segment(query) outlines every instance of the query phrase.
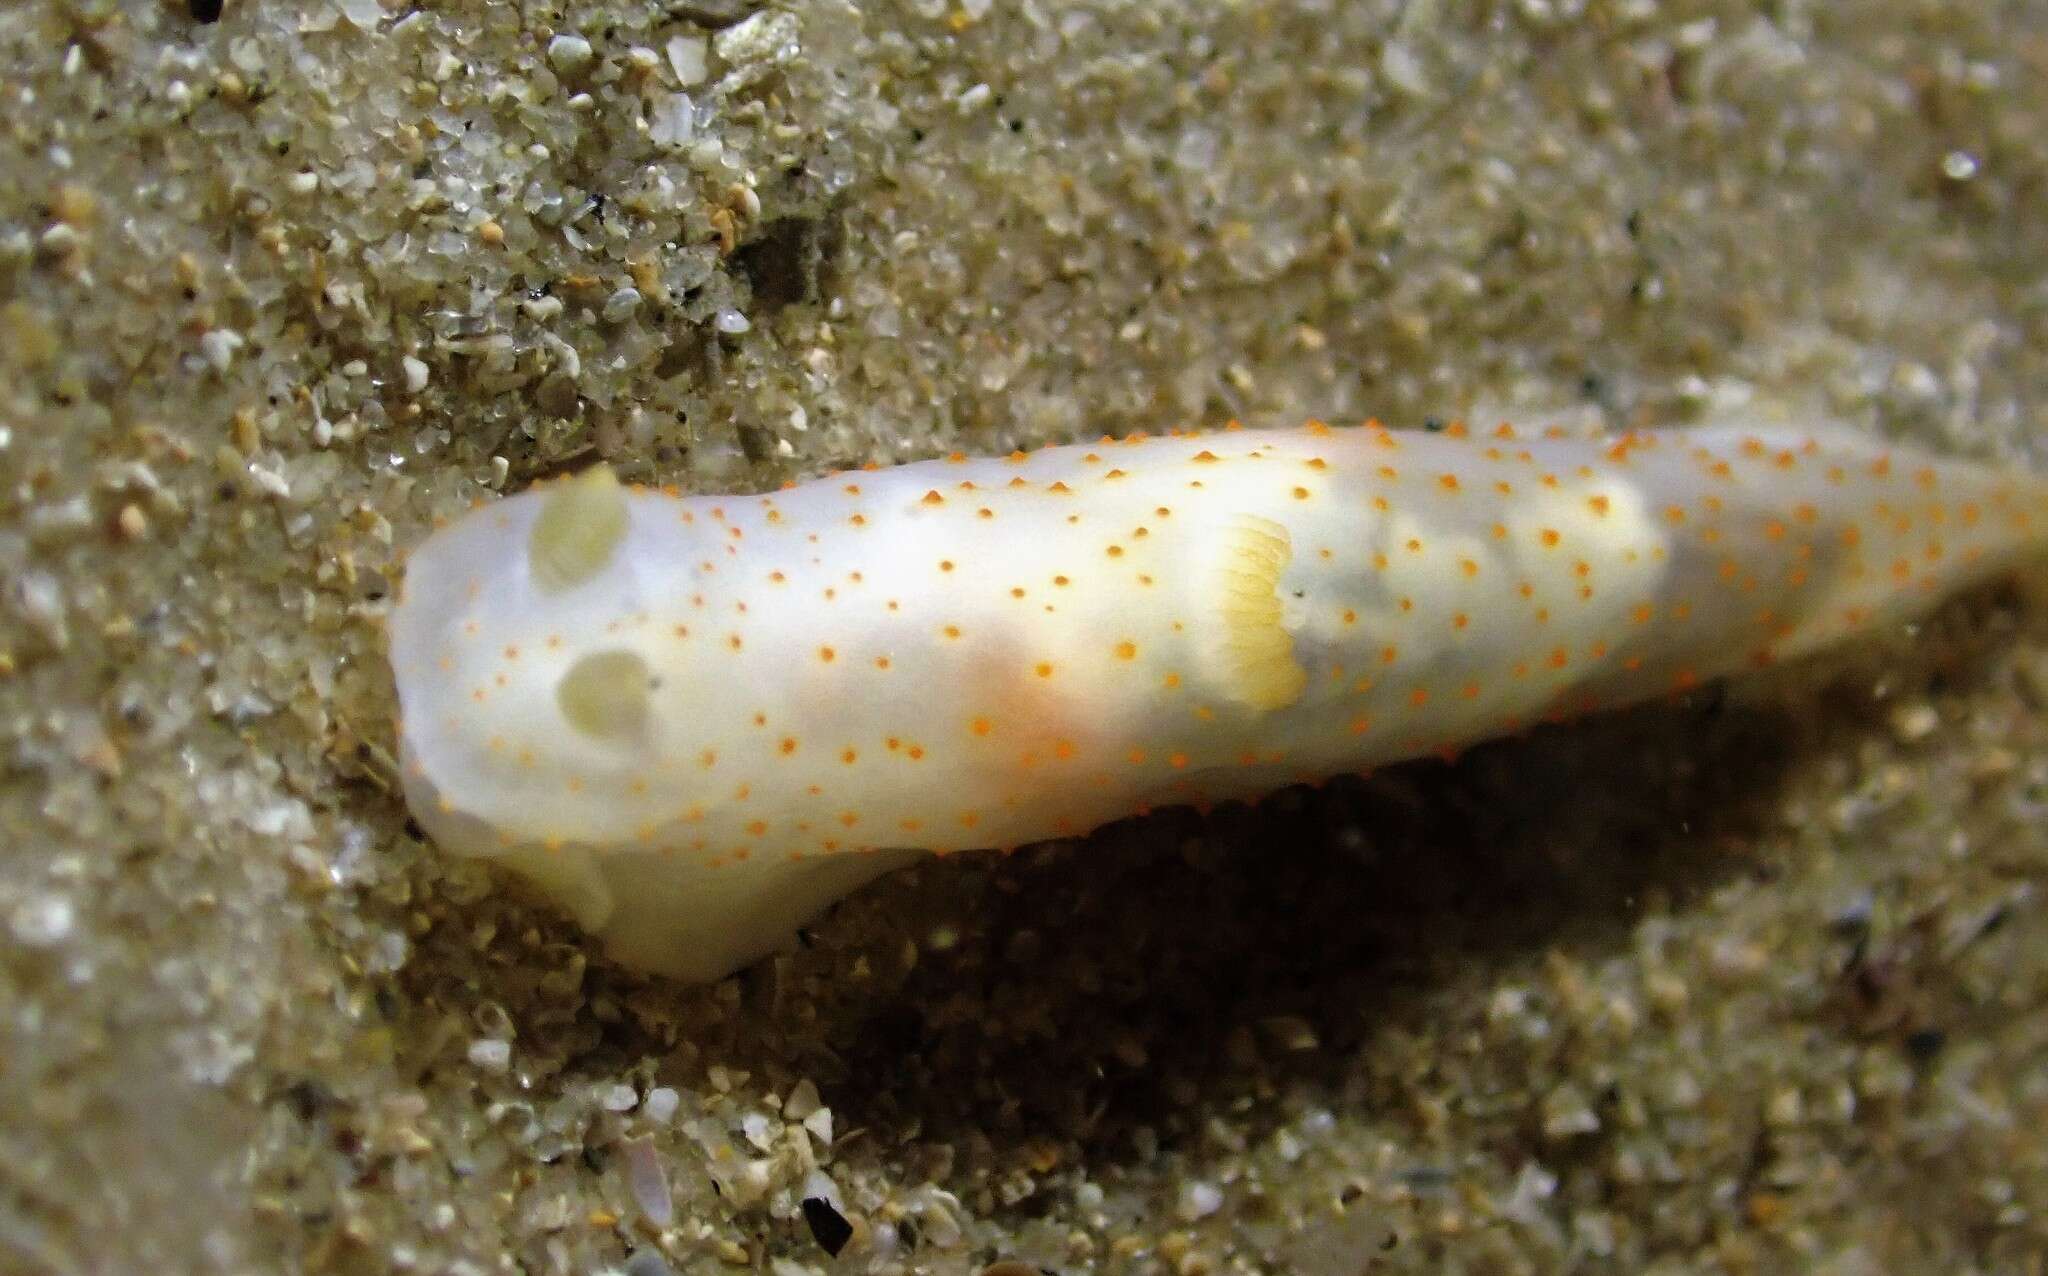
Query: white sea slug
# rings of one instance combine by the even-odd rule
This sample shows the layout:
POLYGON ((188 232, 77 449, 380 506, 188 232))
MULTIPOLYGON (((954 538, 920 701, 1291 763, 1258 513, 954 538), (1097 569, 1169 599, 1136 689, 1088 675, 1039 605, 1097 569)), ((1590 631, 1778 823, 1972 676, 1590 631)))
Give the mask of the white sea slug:
POLYGON ((773 950, 828 904, 911 856, 1069 836, 1155 805, 1234 798, 1469 744, 1548 719, 1644 699, 1787 658, 1925 608, 1940 594, 2039 548, 2048 529, 2048 482, 1896 450, 1847 431, 1700 429, 1596 439, 1310 426, 1122 441, 836 475, 770 495, 689 497, 623 489, 605 468, 482 508, 434 535, 412 556, 390 625, 407 793, 422 825, 447 850, 494 859, 550 892, 623 963, 690 979, 718 978, 773 950))

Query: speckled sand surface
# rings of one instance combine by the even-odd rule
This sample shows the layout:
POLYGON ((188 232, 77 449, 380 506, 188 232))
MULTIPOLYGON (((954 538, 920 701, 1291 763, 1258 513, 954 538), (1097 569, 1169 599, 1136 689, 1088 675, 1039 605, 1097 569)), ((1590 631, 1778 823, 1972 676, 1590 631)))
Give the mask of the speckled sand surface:
POLYGON ((815 927, 806 950, 707 991, 644 981, 605 965, 560 918, 419 844, 387 784, 391 702, 377 631, 397 553, 441 514, 602 455, 636 479, 751 490, 837 467, 1185 425, 1512 411, 1530 421, 1680 422, 1757 403, 1830 415, 1956 453, 2048 465, 2048 9, 2034 0, 1100 2, 913 0, 865 5, 241 3, 206 24, 176 1, 0 7, 0 1270, 11 1272, 831 1273, 1122 1272, 2038 1272, 2048 1230, 2048 648, 2041 604, 1995 589, 1819 668, 1203 817, 1170 811, 1072 845, 953 860, 882 882, 815 927), (831 1196, 853 1235, 831 1259, 798 1202, 831 1196))

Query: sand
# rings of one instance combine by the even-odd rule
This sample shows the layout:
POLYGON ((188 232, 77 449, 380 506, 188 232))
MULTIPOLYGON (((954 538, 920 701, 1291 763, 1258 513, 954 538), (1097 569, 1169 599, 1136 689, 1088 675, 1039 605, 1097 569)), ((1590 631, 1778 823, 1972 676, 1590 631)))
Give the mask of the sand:
POLYGON ((2036 1272, 2048 1243, 2048 606, 2001 586, 1816 666, 1206 816, 1176 810, 1014 856, 962 855, 881 881, 808 931, 802 949, 710 989, 643 980, 607 964, 560 915, 421 843, 390 783, 391 694, 378 636, 400 555, 440 516, 602 457, 636 480, 748 491, 843 467, 1239 420, 1675 424, 1746 413, 1833 418, 1949 453, 2048 468, 2048 11, 2030 1, 1201 3, 521 4, 34 2, 0 9, 0 1269, 19 1272, 823 1273, 2036 1272))

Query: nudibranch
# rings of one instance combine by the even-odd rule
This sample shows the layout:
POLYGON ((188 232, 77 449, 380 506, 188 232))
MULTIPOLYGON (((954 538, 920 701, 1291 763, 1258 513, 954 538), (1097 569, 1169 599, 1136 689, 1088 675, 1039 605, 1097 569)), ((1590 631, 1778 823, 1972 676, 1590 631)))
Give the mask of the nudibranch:
POLYGON ((1306 426, 1129 440, 841 474, 762 495, 690 496, 624 488, 605 467, 476 509, 413 552, 389 625, 406 793, 421 825, 447 851, 493 859, 554 896, 624 964, 694 980, 719 978, 770 952, 833 901, 913 856, 1073 836, 1152 806, 1233 799, 1463 746, 1564 716, 1639 701, 1775 662, 1901 619, 2043 547, 2048 486, 2039 476, 1924 456, 1845 429, 1701 428, 1588 438, 1500 429, 1421 431, 1306 426))

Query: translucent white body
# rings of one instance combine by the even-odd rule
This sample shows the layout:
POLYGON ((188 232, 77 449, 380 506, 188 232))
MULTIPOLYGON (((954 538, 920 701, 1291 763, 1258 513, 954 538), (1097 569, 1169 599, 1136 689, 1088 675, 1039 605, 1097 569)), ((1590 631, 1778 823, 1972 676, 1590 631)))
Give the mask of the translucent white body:
POLYGON ((498 501, 439 532, 416 551, 390 627, 409 795, 424 826, 448 850, 496 858, 555 893, 623 962, 691 978, 716 978, 770 950, 831 901, 914 853, 1016 844, 1076 833, 1157 804, 1253 796, 1287 784, 1462 746, 1554 717, 1636 701, 1797 654, 1916 609, 2040 542, 2048 501, 2042 481, 1904 453, 1848 432, 1720 429, 1581 439, 1310 427, 1118 442, 834 476, 770 495, 684 498, 608 487, 603 477, 498 501))

